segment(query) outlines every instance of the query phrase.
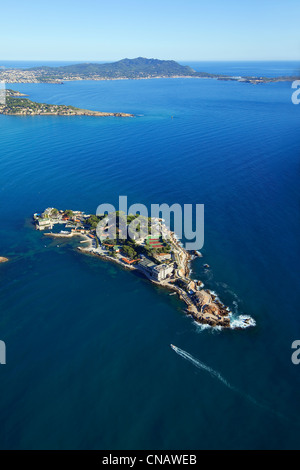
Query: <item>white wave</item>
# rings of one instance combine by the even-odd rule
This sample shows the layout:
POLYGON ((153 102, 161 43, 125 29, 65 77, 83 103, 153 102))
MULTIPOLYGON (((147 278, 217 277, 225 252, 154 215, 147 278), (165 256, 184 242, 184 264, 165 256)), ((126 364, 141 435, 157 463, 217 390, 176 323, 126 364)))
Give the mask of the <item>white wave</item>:
POLYGON ((209 290, 210 294, 214 295, 216 298, 218 296, 216 292, 216 291, 213 290, 209 290))
POLYGON ((199 332, 201 332, 206 330, 210 330, 213 328, 210 325, 206 324, 201 324, 195 321, 193 322, 199 332))
POLYGON ((217 293, 218 292, 216 292, 212 290, 208 290, 208 291, 214 298, 216 300, 222 303, 217 293))
POLYGON ((202 324, 195 321, 193 322, 196 327, 198 333, 200 333, 207 330, 210 330, 211 333, 218 333, 222 331, 223 329, 223 327, 218 325, 219 326, 212 326, 208 324, 202 324))
POLYGON ((254 327, 256 326, 256 322, 252 317, 245 315, 241 315, 237 317, 232 319, 231 324, 231 329, 242 328, 240 329, 245 329, 250 327, 254 327))

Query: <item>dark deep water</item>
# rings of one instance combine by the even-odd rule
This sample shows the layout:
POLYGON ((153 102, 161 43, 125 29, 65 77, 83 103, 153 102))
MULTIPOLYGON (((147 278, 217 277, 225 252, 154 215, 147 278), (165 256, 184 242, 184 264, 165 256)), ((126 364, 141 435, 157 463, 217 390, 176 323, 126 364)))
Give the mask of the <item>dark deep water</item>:
MULTIPOLYGON (((299 156, 300 152, 299 119, 300 107, 292 104, 290 83, 253 85, 209 80, 180 79, 166 80, 95 82, 73 82, 62 85, 30 84, 9 86, 28 93, 31 100, 84 107, 97 110, 132 112, 140 116, 133 119, 78 117, 24 117, 0 116, 0 193, 1 197, 0 256, 9 256, 11 262, 0 266, 0 337, 7 345, 7 366, 0 366, 0 449, 39 449, 192 449, 299 448, 300 414, 299 394, 300 368, 291 363, 291 342, 300 338, 298 305, 299 279, 299 156), (119 195, 127 195, 130 203, 205 203, 205 235, 204 258, 193 262, 193 275, 215 291, 236 312, 249 314, 257 321, 256 328, 239 331, 202 330, 183 314, 184 305, 175 297, 117 266, 78 253, 73 245, 54 242, 34 231, 30 223, 31 214, 50 206, 95 212, 101 202, 117 204, 119 195), (171 351, 171 342, 220 374, 231 386, 171 351), (212 269, 205 273, 202 263, 209 263, 212 269)), ((281 65, 283 71, 290 72, 292 67, 281 65)), ((267 62, 257 73, 271 66, 267 62)), ((215 64, 210 71, 216 71, 220 65, 215 64)))

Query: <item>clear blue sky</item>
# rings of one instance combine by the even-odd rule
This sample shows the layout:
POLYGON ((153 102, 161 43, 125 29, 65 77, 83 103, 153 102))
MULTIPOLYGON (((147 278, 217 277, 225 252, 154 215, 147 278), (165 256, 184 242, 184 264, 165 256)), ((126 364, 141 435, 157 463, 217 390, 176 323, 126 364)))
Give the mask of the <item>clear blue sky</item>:
POLYGON ((0 12, 1 16, 0 37, 1 41, 0 59, 9 60, 100 60, 115 60, 127 57, 131 58, 139 56, 181 60, 296 60, 300 58, 300 0, 104 0, 16 0, 11 2, 2 2, 0 12))

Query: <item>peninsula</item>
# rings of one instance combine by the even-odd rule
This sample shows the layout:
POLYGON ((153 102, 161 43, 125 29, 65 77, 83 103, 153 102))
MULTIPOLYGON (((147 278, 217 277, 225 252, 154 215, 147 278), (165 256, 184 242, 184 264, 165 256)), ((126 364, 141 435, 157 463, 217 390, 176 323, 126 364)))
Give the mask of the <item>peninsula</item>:
POLYGON ((29 116, 38 115, 74 116, 79 116, 118 117, 133 117, 133 115, 128 113, 122 113, 102 112, 86 110, 71 106, 61 105, 57 105, 33 102, 26 98, 23 97, 26 96, 13 90, 6 90, 6 104, 0 104, 0 114, 7 115, 29 116))
POLYGON ((21 92, 10 89, 6 89, 5 91, 6 93, 6 97, 15 97, 17 98, 27 96, 26 94, 21 93, 21 92))
MULTIPOLYGON (((95 255, 105 260, 114 262, 125 268, 139 272, 154 284, 174 292, 186 305, 186 312, 193 317, 197 323, 209 325, 213 327, 232 328, 232 315, 228 307, 223 304, 214 293, 204 288, 204 283, 190 278, 190 262, 197 256, 202 256, 197 252, 189 252, 184 249, 177 238, 175 233, 169 230, 162 219, 155 218, 144 218, 144 231, 136 232, 133 237, 124 238, 121 234, 125 224, 127 228, 139 215, 132 214, 127 216, 119 211, 113 214, 116 221, 116 230, 114 239, 110 239, 107 225, 103 223, 103 228, 99 228, 99 224, 105 216, 90 215, 80 211, 64 210, 58 210, 54 208, 49 208, 40 214, 34 214, 33 219, 37 230, 52 230, 44 234, 46 236, 61 239, 81 238, 79 249, 82 253, 95 255), (56 230, 57 225, 62 225, 63 230, 56 230), (152 235, 153 227, 157 235, 152 235)), ((256 325, 250 316, 240 316, 239 321, 239 327, 244 328, 256 325)))
POLYGON ((222 80, 256 84, 283 81, 293 81, 299 79, 300 77, 289 77, 291 76, 271 78, 270 77, 238 76, 230 76, 222 74, 213 74, 205 72, 198 72, 188 66, 184 66, 172 60, 167 60, 149 59, 140 57, 135 59, 124 59, 116 62, 100 64, 98 63, 85 63, 56 67, 43 66, 27 69, 8 69, 0 70, 0 81, 8 83, 43 83, 62 84, 66 81, 91 80, 114 80, 168 78, 198 78, 222 80))

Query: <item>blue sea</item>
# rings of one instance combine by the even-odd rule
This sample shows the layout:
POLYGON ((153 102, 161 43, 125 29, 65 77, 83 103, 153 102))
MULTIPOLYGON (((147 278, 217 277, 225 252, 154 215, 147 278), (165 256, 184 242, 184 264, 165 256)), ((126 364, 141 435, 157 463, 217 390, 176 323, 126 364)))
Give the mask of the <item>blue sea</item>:
MULTIPOLYGON (((7 364, 0 366, 0 449, 299 449, 300 415, 300 368, 291 362, 293 340, 300 339, 298 306, 300 253, 299 195, 300 107, 291 103, 291 83, 278 83, 258 85, 195 79, 161 79, 136 81, 70 82, 63 85, 27 84, 9 86, 29 95, 33 101, 72 105, 95 110, 135 113, 135 118, 57 117, 26 117, 0 116, 0 189, 1 201, 0 256, 7 256, 11 262, 0 265, 0 337, 7 346, 7 364), (256 328, 219 331, 201 328, 184 314, 185 305, 176 297, 118 266, 78 253, 75 244, 52 241, 33 229, 31 215, 49 206, 95 212, 98 205, 106 201, 117 206, 119 195, 127 195, 129 203, 205 204, 205 240, 203 256, 192 263, 192 276, 217 293, 236 315, 247 314, 256 320, 256 328), (180 348, 179 355, 169 347, 171 343, 180 348)), ((193 68, 210 72, 274 76, 292 74, 300 68, 300 63, 192 63, 193 68)))

